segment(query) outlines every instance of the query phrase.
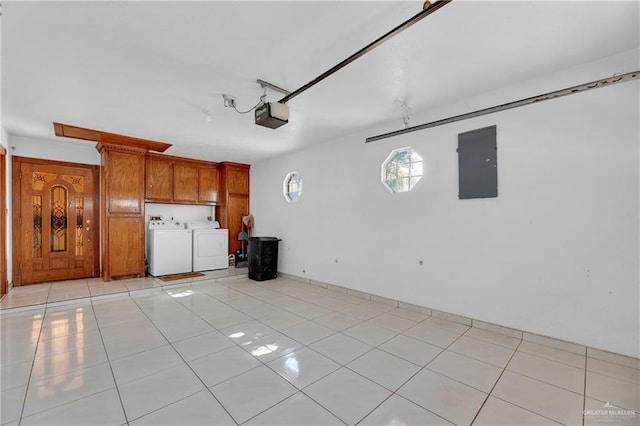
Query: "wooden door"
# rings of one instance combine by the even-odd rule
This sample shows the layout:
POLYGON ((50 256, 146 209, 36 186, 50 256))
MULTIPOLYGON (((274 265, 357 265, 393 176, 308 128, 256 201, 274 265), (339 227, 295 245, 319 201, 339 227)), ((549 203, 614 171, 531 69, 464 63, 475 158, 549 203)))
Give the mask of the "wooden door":
POLYGON ((14 284, 18 285, 48 281, 99 276, 98 242, 99 237, 98 206, 98 167, 71 163, 56 163, 50 161, 13 157, 14 183, 13 181, 15 222, 14 229, 14 284))

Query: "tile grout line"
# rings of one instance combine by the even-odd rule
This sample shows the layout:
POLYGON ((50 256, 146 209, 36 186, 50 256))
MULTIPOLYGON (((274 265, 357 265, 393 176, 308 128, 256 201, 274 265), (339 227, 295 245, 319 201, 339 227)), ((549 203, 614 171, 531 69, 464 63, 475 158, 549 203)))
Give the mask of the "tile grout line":
MULTIPOLYGON (((521 338, 517 346, 513 351, 509 360, 503 369, 500 375, 487 395, 487 396, 478 410, 472 422, 476 420, 477 417, 486 403, 489 397, 494 390, 513 358, 520 348, 524 340, 521 338)), ((348 367, 347 364, 352 362, 360 358, 370 352, 374 349, 384 350, 379 348, 379 346, 392 339, 400 335, 403 335, 404 332, 397 332, 394 330, 390 330, 397 334, 376 346, 372 345, 372 349, 371 349, 345 364, 338 363, 342 369, 342 367, 372 382, 378 384, 367 377, 362 375, 348 367)), ((423 370, 428 369, 427 367, 461 337, 467 335, 465 334, 472 328, 468 326, 467 330, 459 336, 451 343, 446 348, 442 350, 430 361, 423 367, 422 367, 413 375, 398 388, 399 389, 410 380, 417 374, 423 370)), ((169 341, 165 335, 158 328, 156 324, 147 314, 147 313, 137 302, 131 295, 132 291, 128 291, 126 297, 131 298, 136 305, 143 313, 147 318, 168 342, 174 350, 173 343, 169 341)), ((263 324, 261 320, 245 313, 243 310, 227 304, 227 303, 216 298, 216 297, 204 292, 200 292, 214 300, 218 301, 235 310, 246 315, 256 321, 263 324)), ((265 303, 273 306, 277 306, 263 300, 249 293, 244 292, 238 289, 233 287, 228 287, 233 290, 238 291, 246 296, 254 298, 262 303, 265 303)), ((392 391, 391 394, 364 416, 358 423, 362 422, 362 421, 393 395, 397 395, 395 391, 392 391)), ((211 324, 203 318, 197 313, 193 311, 188 307, 178 302, 179 305, 191 312, 198 317, 202 319, 208 324, 215 330, 220 331, 220 329, 211 324)), ((36 346, 36 352, 37 354, 37 349, 40 344, 40 339, 42 335, 42 325, 44 321, 46 313, 50 308, 50 307, 45 306, 45 310, 43 314, 43 318, 41 324, 41 326, 38 337, 38 342, 36 346)), ((586 405, 586 365, 587 361, 585 356, 585 365, 584 369, 585 373, 584 385, 583 404, 583 412, 586 405)), ((308 395, 301 389, 294 386, 292 387, 297 390, 294 394, 298 392, 303 394, 311 399, 334 416, 336 415, 329 410, 328 410, 308 395)), ((388 313, 388 311, 384 311, 379 313, 373 317, 366 320, 357 319, 361 324, 363 323, 379 317, 388 313)), ((288 396, 281 401, 277 402, 254 416, 252 418, 261 414, 262 413, 279 404, 283 401, 291 397, 292 396, 288 396)), ((506 347, 492 342, 481 339, 477 339, 472 336, 465 336, 474 339, 472 340, 477 340, 497 346, 506 347)), ((302 345, 301 347, 292 352, 307 348, 308 349, 317 352, 309 346, 311 343, 308 345, 301 342, 297 342, 302 345)), ((25 398, 23 402, 22 410, 20 416, 20 423, 22 420, 22 415, 24 412, 28 387, 25 391, 25 398)), ((337 313, 345 313, 340 310, 336 311, 330 308, 319 305, 312 302, 307 302, 313 304, 317 306, 320 306, 332 312, 337 313)), ((111 371, 113 377, 116 384, 116 389, 118 392, 119 398, 120 396, 119 390, 111 366, 111 360, 107 357, 111 371)), ((505 401, 506 402, 530 412, 541 416, 547 418, 547 417, 515 404, 510 403, 509 401, 505 401)), ((28 385, 30 384, 32 375, 35 361, 35 353, 34 355, 34 360, 32 363, 31 369, 28 381, 28 385)), ((281 377, 272 367, 268 365, 266 361, 260 360, 262 364, 281 377)), ((154 412, 160 409, 192 396, 190 395, 185 397, 166 405, 151 412, 154 412)), ((207 390, 215 397, 211 391, 195 372, 196 371, 191 370, 198 378, 204 385, 207 390)), ((320 380, 330 374, 338 370, 335 370, 309 384, 305 386, 305 388, 320 380)), ((104 341, 100 327, 98 327, 100 334, 103 347, 106 352, 106 346, 104 345, 104 341)), ((428 316, 427 318, 421 321, 417 322, 414 326, 410 327, 411 328, 428 320, 432 316, 428 316)), ((274 329, 275 331, 280 333, 294 340, 295 339, 287 335, 282 331, 278 329, 274 329)), ((544 357, 539 358, 550 360, 564 365, 568 365, 555 360, 544 357)), ((319 317, 309 319, 304 317, 305 320, 318 324, 314 321, 319 317)), ((536 380, 549 385, 556 386, 551 384, 535 378, 531 377, 531 379, 536 380)), ((183 357, 178 353, 183 362, 187 363, 187 366, 191 369, 191 368, 183 357)), ((246 371, 233 377, 238 377, 238 376, 254 369, 256 369, 259 367, 253 367, 255 368, 246 371)), ((331 329, 333 332, 332 336, 336 333, 340 333, 345 330, 338 331, 331 329)), ((95 311, 93 301, 91 301, 91 305, 95 316, 95 311)), ((195 283, 190 282, 188 287, 193 287, 195 283)), ((288 355, 289 354, 284 354, 276 358, 277 359, 288 355)), ((294 315, 298 315, 294 312, 284 310, 294 315)), ((122 403, 122 399, 120 397, 120 401, 124 411, 124 407, 122 403)), ((504 400, 500 398, 494 396, 494 398, 504 401, 504 400)), ((584 413, 583 415, 582 423, 584 426, 584 413)), ((280 291, 276 291, 281 294, 286 294, 280 291)), ((532 354, 530 355, 533 356, 538 357, 538 355, 532 354)), ((221 404, 220 404, 223 408, 226 411, 226 408, 221 404)), ((127 419, 126 412, 124 412, 125 415, 125 419, 127 419)), ((410 401, 413 403, 420 406, 421 405, 414 403, 416 402, 410 401)), ((416 340, 422 341, 423 340, 413 338, 416 340)), ((51 287, 49 287, 49 292, 51 292, 51 287)), ((303 300, 295 297, 293 297, 299 300, 303 300)), ((353 339, 360 341, 359 339, 355 338, 353 339)), ((460 354, 464 356, 469 356, 464 354, 460 354)), ((441 374, 445 377, 449 377, 443 374, 441 374)), ((557 387, 561 389, 565 389, 558 386, 557 387)), ((232 418, 233 418, 228 411, 227 412, 232 418)), ((516 374, 520 374, 521 373, 513 372, 516 374)), ((522 375, 525 377, 529 377, 530 376, 522 375)), ((234 342, 237 346, 241 346, 234 342)), ((399 395, 397 396, 407 399, 399 395)), ((164 292, 163 288, 160 290, 164 292)), ((385 330, 389 330, 383 327, 385 330)), ((405 337, 411 337, 410 335, 405 337)), ((394 354, 390 355, 398 356, 394 354)), ((288 380, 286 381, 291 384, 288 380)), ((258 357, 255 358, 259 360, 258 357)), ((399 357, 401 359, 405 358, 399 357)), ((471 357, 473 359, 477 358, 471 357)), ((226 380, 231 380, 231 378, 226 380)), ((471 385, 465 384, 467 386, 471 385)), ((486 362, 481 360, 479 361, 486 362)), ((458 381, 453 379, 451 380, 458 381)), ((352 327, 348 327, 348 329, 352 327)), ((367 344, 369 343, 363 342, 367 344)), ((270 360, 270 362, 274 360, 270 360)), ((430 412, 430 410, 426 410, 430 412)), ((150 413, 144 414, 146 415, 150 413)), ((320 355, 324 356, 323 354, 320 355)), ((437 415, 436 413, 433 414, 437 415)), ((249 421, 250 419, 246 420, 249 421)))
MULTIPOLYGON (((429 371, 447 378, 456 382, 475 389, 471 386, 449 377, 441 373, 429 369, 428 366, 445 352, 469 330, 472 326, 468 326, 467 330, 461 334, 444 348, 422 340, 403 334, 404 332, 397 334, 425 343, 427 343, 442 350, 422 367, 399 386, 385 401, 394 395, 399 397, 420 407, 442 419, 453 424, 456 424, 454 422, 432 411, 416 402, 404 397, 396 392, 405 385, 417 375, 425 370, 429 371)), ((434 316, 430 315, 428 317, 416 324, 416 325, 424 323, 434 316)), ((376 409, 383 403, 381 403, 364 417, 359 423, 361 422, 376 409)), ((386 351, 383 349, 378 349, 396 357, 396 355, 386 351)), ((447 331, 442 328, 433 325, 440 330, 447 331)), ((457 333, 450 332, 453 334, 459 334, 457 333)), ((405 359, 405 361, 410 362, 410 361, 405 359)), ((405 358, 399 357, 401 359, 405 358)))
MULTIPOLYGON (((299 388, 292 384, 292 383, 282 376, 267 363, 269 362, 265 362, 257 358, 257 360, 261 362, 263 366, 264 366, 284 380, 296 390, 293 394, 288 396, 282 400, 277 402, 261 411, 245 421, 245 423, 265 412, 270 409, 279 404, 285 400, 298 393, 302 394, 309 398, 332 415, 344 423, 349 424, 343 420, 330 410, 322 405, 322 404, 314 399, 309 395, 302 390, 304 389, 299 388)), ((308 345, 298 341, 292 337, 285 334, 284 331, 276 329, 261 321, 261 319, 252 317, 248 315, 250 317, 254 320, 272 329, 276 332, 285 336, 293 340, 302 345, 302 347, 289 353, 292 353, 305 348, 319 354, 324 357, 331 360, 341 367, 328 373, 318 378, 312 382, 306 385, 305 388, 310 386, 328 376, 341 368, 345 368, 364 378, 369 381, 371 380, 350 369, 344 364, 339 363, 334 360, 315 350, 308 345)), ((238 374, 235 376, 227 379, 215 385, 216 386, 222 383, 226 382, 235 378, 250 371, 255 370, 261 366, 258 366, 238 374)), ((209 296, 216 300, 217 300, 234 309, 244 314, 245 313, 228 304, 212 296, 207 294, 209 296)), ((354 360, 370 352, 377 347, 373 347, 363 354, 355 358, 354 360)), ((328 337, 332 336, 336 334, 342 334, 341 331, 336 331, 332 329, 333 333, 328 337)), ((252 295, 247 293, 240 290, 236 290, 244 294, 256 298, 252 295)), ((269 361, 270 362, 288 355, 288 353, 269 361)), ((295 312, 289 311, 285 309, 285 311, 294 315, 298 315, 295 312)), ((273 306, 277 306, 265 301, 259 300, 263 303, 266 303, 273 306)), ((394 394, 393 391, 386 399, 380 403, 382 403, 394 394)), ((304 318, 308 321, 312 321, 315 323, 314 319, 310 319, 304 318)), ((210 324, 212 327, 218 331, 221 330, 210 324)), ((340 311, 334 311, 328 308, 324 307, 323 308, 331 310, 333 312, 342 312, 340 311)), ((232 417, 230 412, 229 414, 233 420, 237 422, 233 416, 232 417)), ((360 323, 367 322, 362 320, 358 319, 360 323)), ((236 343, 241 349, 246 349, 236 343)), ((212 394, 215 397, 209 388, 207 388, 212 394)), ((376 383, 371 381, 378 386, 381 386, 376 383)), ((286 293, 277 292, 281 294, 285 294, 286 293)), ((195 315, 199 316, 198 314, 194 312, 195 315)), ((227 409, 221 404, 220 404, 226 410, 227 409)), ((373 319, 379 315, 372 317, 373 319)), ((343 336, 351 337, 347 335, 343 336)), ((319 341, 325 338, 317 340, 319 341)), ((297 300, 302 300, 301 298, 297 300)), ((200 318, 204 320, 201 316, 200 318)), ((195 372, 193 373, 197 376, 195 372)), ((355 339, 359 341, 361 340, 355 339)), ((352 362, 352 360, 348 362, 352 362)), ((377 408, 377 406, 373 409, 377 408)), ((383 386, 380 387, 384 388, 383 386)), ((369 413, 366 414, 369 415, 369 413)))
POLYGON ((578 393, 578 392, 568 389, 562 387, 545 381, 539 378, 534 377, 515 371, 509 370, 510 373, 523 377, 527 378, 532 380, 554 388, 580 396, 585 396, 583 395, 578 393))
MULTIPOLYGON (((305 348, 314 352, 330 360, 335 363, 340 367, 320 377, 308 384, 302 388, 297 388, 296 386, 297 391, 301 393, 313 401, 332 415, 341 421, 346 425, 348 425, 348 423, 340 417, 337 414, 330 410, 304 391, 304 389, 308 388, 314 384, 334 373, 342 368, 344 368, 361 377, 388 391, 388 389, 348 367, 347 364, 348 364, 358 359, 377 348, 377 346, 371 346, 373 347, 362 354, 344 364, 337 361, 312 348, 308 345, 303 344, 305 348)), ((393 395, 396 393, 394 391, 390 391, 390 395, 381 402, 355 424, 359 423, 367 417, 370 413, 376 409, 393 395)), ((337 331, 333 330, 335 332, 329 336, 324 338, 330 337, 336 334, 342 334, 341 331, 337 331)), ((270 368, 277 374, 280 375, 279 373, 271 368, 272 367, 268 365, 266 366, 270 368)), ((367 321, 358 320, 362 323, 367 321)), ((367 342, 362 342, 370 346, 367 342)), ((347 335, 343 335, 347 337, 352 337, 347 335)), ((325 338, 317 340, 320 341, 325 338)), ((333 312, 339 312, 338 310, 333 312)), ((360 342, 360 340, 356 339, 360 342)))
MULTIPOLYGON (((48 309, 45 309, 42 314, 42 321, 36 344, 36 348, 34 352, 34 357, 30 371, 26 389, 25 390, 25 395, 19 420, 18 421, 18 426, 22 422, 28 389, 31 382, 33 372, 33 368, 35 364, 37 351, 40 345, 44 320, 46 316, 48 309)), ((100 391, 81 397, 68 401, 62 404, 33 413, 26 417, 29 417, 63 406, 77 401, 81 399, 95 395, 105 391, 100 391)), ((55 374, 54 376, 46 377, 38 380, 43 380, 52 378, 57 376, 55 374)), ((81 370, 91 367, 85 367, 74 370, 70 370, 70 372, 81 370)), ((59 374, 67 374, 68 372, 59 374)), ((104 348, 104 342, 103 344, 103 350, 104 348)), ((95 317, 95 311, 94 314, 95 317)), ((106 349, 105 352, 106 355, 106 349)), ((115 379, 114 382, 115 385, 115 379)))
POLYGON ((93 301, 90 302, 93 314, 96 319, 96 323, 102 344, 102 347, 105 353, 109 367, 116 391, 118 396, 124 417, 126 425, 129 425, 129 421, 127 413, 125 409, 124 405, 118 384, 116 380, 115 376, 111 362, 111 359, 107 350, 104 340, 100 323, 94 307, 93 301))
POLYGON ((25 391, 23 399, 22 405, 18 419, 18 426, 20 426, 22 422, 24 411, 26 405, 27 397, 33 374, 33 369, 35 364, 37 351, 40 344, 40 338, 42 333, 42 329, 44 322, 46 311, 46 307, 42 314, 42 318, 40 324, 40 328, 38 333, 38 337, 36 342, 36 346, 33 353, 33 358, 30 369, 27 384, 25 387, 25 391))
MULTIPOLYGON (((425 370, 432 371, 427 368, 429 364, 430 364, 442 354, 465 333, 460 335, 445 348, 429 343, 430 344, 442 350, 428 362, 424 366, 420 366, 418 370, 406 380, 382 402, 362 418, 358 423, 361 423, 368 416, 393 395, 402 398, 407 401, 418 406, 444 420, 453 424, 455 423, 419 404, 397 393, 397 391, 407 384, 411 380, 420 373, 425 370)), ((386 353, 404 360, 418 366, 419 365, 379 348, 378 349, 386 353)), ((402 332, 397 334, 425 343, 428 343, 410 336, 404 335, 402 332)), ((422 321, 416 324, 417 325, 423 323, 433 316, 430 315, 422 321)), ((441 375, 453 380, 447 376, 441 375)), ((365 379, 372 380, 367 378, 365 379)))
MULTIPOLYGON (((498 399, 508 404, 513 406, 518 407, 526 411, 549 420, 555 423, 561 424, 560 422, 553 419, 543 414, 533 411, 530 409, 516 404, 512 402, 496 396, 492 395, 493 390, 494 390, 503 374, 507 371, 507 367, 515 355, 518 351, 520 343, 505 366, 502 372, 494 384, 486 399, 483 403, 477 414, 473 421, 475 421, 481 410, 490 396, 494 398, 498 399)), ((538 382, 552 386, 560 389, 565 390, 565 389, 545 382, 541 380, 531 377, 509 370, 509 372, 538 381, 538 382)))
MULTIPOLYGON (((218 399, 186 360, 173 345, 173 344, 156 325, 154 321, 149 317, 142 307, 138 304, 136 300, 132 298, 133 302, 149 320, 160 334, 164 337, 167 342, 187 367, 202 384, 205 388, 216 400, 234 422, 238 423, 231 414, 218 399)), ((200 318, 217 331, 220 330, 210 324, 196 313, 192 311, 181 303, 172 299, 174 301, 200 318)), ((199 391, 195 393, 187 396, 157 409, 151 412, 154 412, 194 395, 202 391, 199 391)), ((138 418, 141 418, 151 413, 147 413, 138 418)))
POLYGON ((585 420, 586 403, 587 393, 587 367, 588 359, 587 352, 589 352, 585 349, 584 371, 584 382, 583 393, 582 422, 582 426, 584 426, 585 420))
MULTIPOLYGON (((410 361, 391 353, 377 347, 373 348, 380 350, 392 356, 395 356, 420 367, 414 374, 409 377, 395 390, 391 391, 391 394, 371 410, 355 424, 359 424, 363 421, 383 404, 393 396, 396 396, 404 399, 418 406, 448 422, 449 420, 426 408, 398 394, 397 391, 401 388, 427 367, 426 366, 441 355, 446 349, 444 348, 431 360, 425 365, 421 367, 417 364, 415 364, 410 361)), ((345 365, 344 367, 366 379, 372 381, 372 380, 351 369, 345 365)), ((404 335, 402 333, 398 333, 394 338, 400 335, 404 335)), ((364 354, 350 362, 352 362, 366 354, 364 354)), ((390 339, 380 344, 387 343, 390 339)), ((372 352, 370 350, 366 353, 372 352)), ((384 387, 382 385, 378 385, 384 387)))
POLYGON ((505 365, 497 379, 488 393, 486 397, 477 411, 470 424, 471 426, 475 422, 478 416, 484 407, 489 398, 492 394, 495 388, 502 377, 508 366, 511 361, 515 355, 522 342, 522 339, 514 350, 509 359, 505 365))
MULTIPOLYGON (((202 384, 209 393, 218 403, 232 420, 238 425, 240 424, 235 418, 215 395, 210 388, 203 380, 193 369, 189 363, 184 358, 174 346, 173 344, 156 325, 155 323, 139 305, 133 297, 132 299, 133 301, 147 318, 153 325, 156 329, 167 341, 169 346, 173 349, 183 362, 186 366, 202 384)), ((203 318, 197 313, 193 311, 188 307, 179 302, 172 299, 181 306, 201 319, 215 330, 215 331, 220 332, 220 329, 211 324, 203 318)), ((184 397, 176 401, 174 401, 149 413, 147 413, 137 418, 141 418, 151 413, 167 407, 176 403, 177 402, 197 394, 203 391, 199 391, 195 393, 184 397)), ((245 371, 214 385, 215 386, 237 377, 242 374, 246 373, 255 369, 259 368, 260 366, 255 367, 245 371)), ((200 292, 215 300, 219 300, 217 299, 203 292, 200 292)), ((189 287, 193 286, 193 281, 191 281, 189 287)), ((232 342, 237 346, 239 347, 239 345, 233 341, 232 342)), ((278 404, 283 401, 278 401, 277 404, 278 404)), ((261 360, 258 361, 262 362, 261 360)), ((265 365, 264 363, 261 364, 265 365)))
MULTIPOLYGON (((191 280, 188 282, 191 286, 192 284, 198 282, 212 280, 216 281, 216 282, 224 280, 229 280, 233 281, 247 276, 247 274, 245 273, 234 275, 229 275, 222 277, 208 277, 203 280, 191 280)), ((293 283, 300 284, 304 286, 313 286, 313 284, 303 279, 297 279, 300 277, 292 276, 288 277, 287 274, 282 274, 278 276, 293 283)), ((317 288, 322 289, 329 294, 324 297, 331 297, 337 300, 343 300, 340 296, 349 295, 348 291, 344 293, 338 291, 338 295, 335 297, 330 293, 334 292, 326 287, 314 286, 314 288, 319 287, 317 288)), ((563 349, 559 349, 554 346, 547 345, 547 344, 530 341, 521 337, 522 341, 526 341, 538 344, 555 349, 564 351, 563 349)), ((28 305, 20 306, 21 308, 30 307, 36 307, 42 305, 42 307, 45 307, 47 303, 43 304, 37 305, 28 305)), ((377 302, 371 299, 369 294, 369 298, 361 298, 362 300, 367 301, 374 303, 385 303, 383 302, 377 302)), ((324 306, 316 304, 313 302, 309 302, 296 296, 290 296, 302 301, 315 304, 317 306, 324 307, 324 306)), ((287 294, 279 290, 268 290, 273 291, 286 295, 287 294)), ((400 305, 388 305, 393 307, 403 309, 400 305)), ((613 363, 618 365, 618 363, 614 361, 604 360, 604 361, 613 363)), ((264 289, 266 289, 265 285, 255 284, 264 289)), ((48 296, 50 292, 52 284, 48 283, 49 289, 48 296)), ((0 310, 0 315, 2 315, 4 309, 0 310)), ((159 282, 153 276, 154 281, 159 282)), ((483 328, 479 328, 486 331, 490 331, 483 328)), ((133 290, 128 290, 127 293, 129 293, 133 290)), ((472 325, 471 325, 472 328, 478 328, 472 325)), ((164 288, 161 284, 159 288, 164 288)), ((87 279, 87 286, 88 284, 89 279, 87 279)), ((341 311, 333 311, 336 312, 343 312, 341 311)), ((6 299, 4 296, 2 300, 6 299)), ((116 293, 109 293, 112 294, 118 294, 116 293)), ((246 293, 246 294, 250 295, 252 294, 246 293)), ((613 353, 617 356, 618 354, 613 353)), ((237 290, 240 291, 242 290, 237 290)), ((358 296, 353 296, 356 297, 358 296)), ((264 302, 267 303, 269 302, 264 302)), ((544 337, 546 336, 541 336, 544 337)), ((549 338, 552 339, 554 338, 549 338)), ((574 352, 569 352, 572 353, 574 352)), ((625 355, 620 355, 623 356, 625 355)), ((595 358, 598 359, 600 358, 595 358)), ((624 364, 619 364, 622 365, 624 364)))

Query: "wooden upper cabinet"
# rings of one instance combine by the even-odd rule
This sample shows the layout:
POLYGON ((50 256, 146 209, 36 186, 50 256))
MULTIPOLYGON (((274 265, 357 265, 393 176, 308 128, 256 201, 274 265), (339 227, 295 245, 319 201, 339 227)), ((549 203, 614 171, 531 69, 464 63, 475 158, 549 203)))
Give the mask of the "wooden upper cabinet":
POLYGON ((107 214, 126 214, 139 215, 143 214, 144 209, 143 202, 143 195, 141 188, 145 178, 144 169, 144 165, 145 157, 138 152, 130 152, 114 150, 110 150, 107 155, 103 150, 103 172, 106 185, 106 190, 108 194, 107 201, 107 214))
POLYGON ((245 167, 229 166, 227 169, 226 179, 227 185, 227 193, 244 194, 249 194, 249 169, 245 167))
POLYGON ((146 160, 146 176, 145 199, 152 201, 171 202, 173 197, 173 166, 172 162, 155 156, 148 156, 146 160))
POLYGON ((174 177, 173 181, 174 185, 173 195, 176 202, 185 202, 198 203, 198 168, 195 164, 175 162, 173 166, 174 170, 174 177))
POLYGON ((144 194, 146 201, 179 204, 217 204, 220 200, 220 175, 217 163, 172 156, 149 153, 146 158, 146 177, 144 194))
POLYGON ((218 168, 213 166, 207 167, 198 167, 199 186, 198 187, 198 201, 201 203, 218 203, 218 198, 219 176, 218 168))

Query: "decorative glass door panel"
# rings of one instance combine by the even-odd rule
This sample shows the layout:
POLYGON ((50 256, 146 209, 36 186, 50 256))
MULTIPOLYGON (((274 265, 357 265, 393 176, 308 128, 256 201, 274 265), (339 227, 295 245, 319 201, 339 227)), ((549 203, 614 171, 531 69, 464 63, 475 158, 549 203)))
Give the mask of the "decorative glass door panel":
POLYGON ((36 164, 22 162, 20 168, 21 215, 20 219, 22 235, 20 268, 21 284, 95 276, 99 273, 94 253, 98 236, 93 229, 95 210, 97 170, 90 166, 83 168, 51 164, 36 164))
POLYGON ((51 222, 51 231, 50 240, 51 252, 66 252, 67 243, 67 191, 65 187, 56 185, 51 188, 50 200, 51 200, 50 216, 51 222))

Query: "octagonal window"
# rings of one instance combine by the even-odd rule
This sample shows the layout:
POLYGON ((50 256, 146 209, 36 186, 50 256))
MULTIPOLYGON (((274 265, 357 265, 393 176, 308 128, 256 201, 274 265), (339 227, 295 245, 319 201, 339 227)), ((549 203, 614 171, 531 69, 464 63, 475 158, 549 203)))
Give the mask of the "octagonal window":
POLYGON ((412 190, 413 188, 421 178, 423 174, 423 159, 410 147, 406 147, 393 150, 382 164, 382 183, 392 192, 406 192, 412 190))
POLYGON ((294 171, 287 174, 283 182, 283 194, 287 202, 296 202, 300 196, 302 192, 302 180, 298 173, 299 172, 294 171))

